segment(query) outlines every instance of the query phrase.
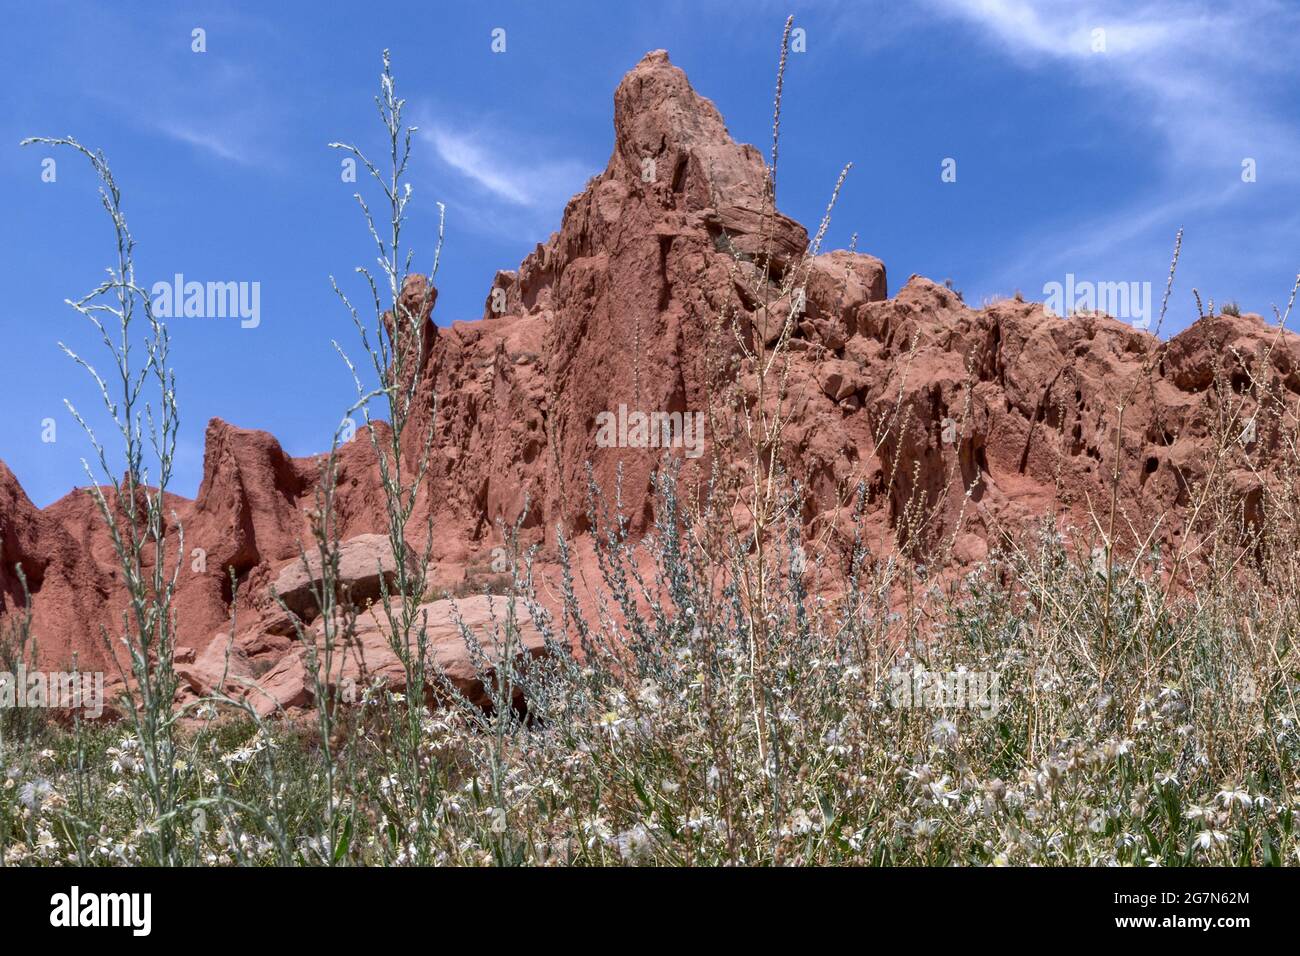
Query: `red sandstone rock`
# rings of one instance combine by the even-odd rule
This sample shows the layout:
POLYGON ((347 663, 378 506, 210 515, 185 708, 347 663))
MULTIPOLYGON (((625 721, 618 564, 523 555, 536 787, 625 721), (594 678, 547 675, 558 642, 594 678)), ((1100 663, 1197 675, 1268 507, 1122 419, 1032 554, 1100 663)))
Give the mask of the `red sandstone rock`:
MULTIPOLYGON (((1218 408, 1215 367, 1249 417, 1259 405, 1245 371, 1273 382, 1289 400, 1300 394, 1300 338, 1278 334, 1255 315, 1204 318, 1162 347, 1152 336, 1103 315, 1056 319, 1036 304, 1010 300, 971 310, 954 291, 915 276, 888 299, 884 266, 871 256, 838 251, 803 260, 809 236, 799 223, 767 212, 768 185, 760 152, 733 142, 716 110, 658 50, 629 72, 614 94, 614 144, 608 167, 568 203, 559 230, 514 269, 497 273, 481 320, 434 328, 429 313, 437 294, 420 277, 407 283, 402 304, 424 329, 419 410, 408 434, 421 434, 438 396, 433 457, 413 528, 431 514, 437 533, 432 580, 461 588, 498 540, 497 526, 522 520, 526 541, 552 545, 557 523, 580 535, 585 529, 585 463, 608 493, 623 466, 623 502, 636 531, 654 516, 651 477, 664 458, 661 450, 597 446, 595 417, 612 410, 703 412, 715 401, 735 347, 722 311, 735 309, 744 328, 774 342, 782 327, 763 319, 747 285, 763 270, 806 269, 804 307, 791 343, 785 464, 812 496, 805 516, 843 527, 845 493, 861 481, 867 489, 867 530, 877 551, 905 537, 904 515, 918 506, 927 517, 925 560, 970 565, 1007 537, 1019 540, 1047 515, 1084 528, 1088 506, 1109 498, 1109 478, 1118 464, 1123 528, 1143 529, 1167 511, 1159 539, 1168 544, 1182 534, 1190 489, 1204 476, 1218 408), (1131 390, 1133 398, 1118 430, 1117 399, 1131 390)), ((289 458, 271 436, 213 420, 208 427, 203 483, 194 502, 168 498, 185 535, 176 612, 185 694, 210 694, 227 669, 227 691, 247 687, 264 713, 312 706, 292 620, 270 597, 270 584, 307 547, 322 458, 289 458), (239 581, 239 601, 231 600, 230 568, 239 581)), ((14 565, 23 564, 32 594, 33 626, 44 662, 108 666, 103 632, 113 635, 125 600, 112 549, 91 495, 83 489, 39 511, 0 464, 0 613, 12 617, 22 602, 14 565)), ((365 430, 339 452, 336 506, 342 540, 387 532, 374 449, 365 430)), ((1229 471, 1244 523, 1260 523, 1265 497, 1257 470, 1282 454, 1278 436, 1265 432, 1246 444, 1256 459, 1253 471, 1235 447, 1229 471)), ((376 674, 395 687, 395 663, 377 624, 363 630, 359 655, 336 678, 376 674)), ((470 696, 483 698, 460 656, 446 601, 429 607, 439 656, 470 696)), ((477 628, 486 623, 485 597, 460 601, 477 628)), ((682 470, 689 481, 710 465, 708 452, 682 470)), ((181 551, 173 525, 168 553, 181 551)), ((406 442, 407 467, 419 449, 406 442)))
MULTIPOLYGON (((491 675, 506 653, 507 641, 513 642, 515 658, 543 651, 542 637, 521 603, 517 604, 512 634, 507 638, 507 599, 478 595, 456 600, 442 600, 421 604, 417 615, 426 636, 429 666, 427 692, 434 701, 445 694, 435 675, 441 673, 459 693, 476 705, 487 707, 492 704, 491 675), (479 644, 483 664, 477 665, 465 635, 479 644)), ((312 633, 325 686, 339 688, 343 700, 359 700, 367 688, 377 686, 392 693, 408 691, 404 666, 390 644, 388 623, 377 606, 359 616, 355 636, 344 646, 337 646, 327 675, 324 671, 324 638, 319 626, 312 633)), ((315 684, 307 668, 302 648, 293 648, 267 675, 247 683, 249 699, 260 714, 267 717, 281 709, 305 708, 315 705, 315 684)))
MULTIPOLYGON (((390 595, 396 581, 397 567, 388 535, 364 534, 341 542, 338 547, 336 583, 340 599, 348 599, 359 605, 381 599, 382 587, 388 587, 390 595)), ((273 586, 276 594, 290 611, 309 623, 318 615, 317 599, 323 580, 321 552, 317 549, 291 560, 278 572, 273 586)))

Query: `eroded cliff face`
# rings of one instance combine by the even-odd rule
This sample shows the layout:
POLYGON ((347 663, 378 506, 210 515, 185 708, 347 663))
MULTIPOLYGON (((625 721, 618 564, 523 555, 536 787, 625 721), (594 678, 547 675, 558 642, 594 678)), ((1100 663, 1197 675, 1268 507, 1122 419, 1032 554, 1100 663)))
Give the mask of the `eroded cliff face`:
MULTIPOLYGON (((614 147, 607 169, 567 204, 560 229, 513 270, 496 274, 481 319, 436 328, 427 312, 421 400, 409 434, 421 434, 433 415, 433 458, 416 519, 432 515, 437 533, 434 580, 458 588, 484 569, 500 525, 521 524, 546 561, 558 525, 581 537, 586 528, 586 466, 610 496, 621 468, 623 506, 638 531, 653 517, 652 477, 668 453, 679 459, 687 483, 706 476, 720 437, 705 431, 702 453, 601 445, 598 417, 619 410, 691 414, 719 408, 729 379, 750 388, 754 371, 739 359, 729 319, 749 338, 777 335, 744 279, 765 263, 773 274, 798 267, 807 304, 791 342, 783 463, 809 494, 804 520, 833 550, 846 547, 845 512, 859 481, 867 488, 866 530, 876 551, 920 535, 929 561, 968 566, 1004 537, 1021 541, 1046 515, 1086 528, 1088 507, 1108 508, 1112 475, 1119 470, 1120 529, 1170 546, 1185 536, 1191 491, 1205 475, 1226 420, 1257 423, 1230 448, 1225 466, 1243 528, 1259 522, 1266 481, 1283 448, 1272 411, 1300 394, 1300 341, 1249 315, 1204 318, 1161 348, 1153 336, 1103 315, 1054 318, 1036 304, 1010 300, 972 310, 951 290, 915 276, 888 298, 884 265, 870 256, 836 250, 805 261, 808 233, 780 214, 765 223, 764 160, 754 147, 733 143, 715 106, 692 90, 684 74, 657 50, 626 75, 614 95, 614 147), (1121 423, 1116 401, 1132 392, 1121 423)), ((212 420, 207 430, 204 477, 196 500, 169 500, 185 535, 176 611, 186 693, 201 694, 220 678, 211 648, 234 630, 242 680, 261 682, 266 699, 309 707, 290 630, 268 587, 309 543, 321 458, 288 457, 271 435, 212 420), (239 578, 238 608, 232 598, 227 568, 239 578)), ((23 599, 13 566, 23 565, 32 595, 33 630, 45 663, 107 666, 105 635, 117 632, 125 600, 109 538, 89 492, 82 489, 39 511, 0 464, 0 612, 13 615, 23 599)), ((336 508, 344 541, 387 531, 375 457, 364 429, 340 454, 336 508)), ((431 295, 418 278, 403 293, 413 313, 431 295)), ((382 655, 382 632, 374 630, 371 650, 382 655)), ((168 553, 182 551, 172 527, 168 553)))
MULTIPOLYGON (((990 540, 1060 510, 1080 518, 1086 502, 1106 500, 1118 448, 1121 502, 1138 526, 1146 515, 1185 506, 1188 488, 1202 478, 1212 431, 1223 412, 1212 385, 1216 374, 1235 385, 1245 422, 1257 405, 1243 370, 1291 395, 1299 390, 1297 341, 1252 316, 1217 315, 1196 323, 1159 353, 1155 337, 1102 314, 1059 320, 1037 304, 1008 300, 977 311, 948 289, 916 276, 888 299, 884 265, 870 256, 837 251, 818 255, 807 265, 805 315, 791 344, 787 466, 810 490, 815 514, 833 509, 859 480, 869 488, 871 520, 882 538, 897 529, 909 501, 920 501, 932 540, 953 536, 957 561, 978 560, 990 540), (1116 443, 1118 397, 1133 392, 1116 443)), ((603 448, 597 444, 597 415, 620 408, 687 412, 717 407, 732 350, 718 316, 735 312, 742 327, 763 326, 763 315, 735 274, 737 261, 763 257, 764 167, 758 151, 732 142, 715 107, 692 90, 684 74, 655 51, 627 75, 615 94, 615 146, 607 169, 566 207, 561 229, 514 270, 497 275, 480 320, 440 329, 430 352, 429 401, 438 394, 439 499, 447 503, 446 519, 473 539, 498 522, 512 524, 530 501, 527 521, 547 541, 554 524, 583 528, 586 462, 607 490, 621 465, 626 511, 643 526, 653 502, 649 478, 662 459, 641 449, 603 448)), ((800 260, 809 242, 804 228, 780 216, 770 228, 775 268, 800 260)), ((1279 439, 1262 426, 1234 466, 1245 497, 1254 494, 1245 453, 1268 455, 1279 439)))
MULTIPOLYGON (((809 240, 802 226, 778 214, 764 230, 765 169, 756 149, 733 143, 715 106, 692 90, 684 74, 660 51, 648 54, 615 91, 614 148, 607 168, 567 205, 560 230, 525 259, 517 271, 497 273, 481 320, 440 330, 430 356, 426 409, 437 391, 440 447, 439 497, 453 504, 451 519, 469 517, 473 534, 498 520, 513 525, 529 500, 527 527, 553 528, 556 521, 581 527, 585 521, 586 461, 602 487, 610 487, 621 465, 628 513, 640 524, 648 513, 650 476, 660 459, 639 449, 598 447, 596 417, 623 407, 636 412, 699 413, 716 403, 719 319, 725 308, 748 314, 732 276, 738 252, 747 259, 766 254, 765 235, 771 234, 773 260, 782 264, 802 257, 809 240)), ((862 255, 851 264, 859 297, 885 297, 884 267, 862 255)), ((837 263, 826 257, 821 303, 838 311, 837 263)))

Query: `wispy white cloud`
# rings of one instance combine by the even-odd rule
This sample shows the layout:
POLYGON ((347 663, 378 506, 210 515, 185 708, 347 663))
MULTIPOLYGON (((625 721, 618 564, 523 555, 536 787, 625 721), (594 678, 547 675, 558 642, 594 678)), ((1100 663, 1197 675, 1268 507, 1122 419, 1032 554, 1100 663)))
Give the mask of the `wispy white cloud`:
MULTIPOLYGON (((1185 0, 1085 0, 1068 3, 1039 0, 930 0, 936 9, 978 25, 1007 55, 1029 69, 1066 67, 1079 80, 1120 97, 1137 97, 1142 109, 1135 114, 1152 120, 1168 142, 1167 160, 1192 168, 1233 162, 1246 155, 1292 156, 1300 145, 1300 134, 1265 93, 1263 79, 1280 68, 1295 73, 1294 59, 1279 45, 1300 23, 1300 12, 1268 0, 1247 0, 1231 5, 1185 0)), ((1293 163, 1275 171, 1287 176, 1300 174, 1293 163)))
POLYGON ((427 133, 427 138, 443 162, 499 199, 521 206, 535 206, 532 189, 526 177, 520 171, 502 163, 501 157, 463 133, 440 127, 436 127, 427 133))
POLYGON ((1043 3, 1032 0, 935 0, 937 6, 977 22, 986 27, 1013 51, 1024 57, 1069 58, 1087 59, 1095 55, 1099 29, 1104 31, 1105 51, 1113 54, 1148 53, 1160 49, 1186 30, 1188 23, 1168 17, 1168 4, 1063 3, 1043 3))
MULTIPOLYGON (((930 0, 931 8, 952 19, 975 26, 975 34, 1023 70, 1075 81, 1113 118, 1117 136, 1128 126, 1145 138, 1154 133, 1157 147, 1134 157, 1155 180, 1139 200, 1099 210, 1086 222, 1073 210, 1067 233, 1051 222, 1041 233, 1027 237, 1023 251, 987 284, 999 286, 1024 278, 1027 268, 1093 268, 1116 274, 1135 267, 1160 270, 1177 225, 1197 226, 1197 244, 1226 243, 1219 220, 1253 209, 1264 219, 1270 193, 1243 188, 1240 164, 1249 156, 1272 186, 1300 184, 1300 129, 1290 120, 1300 69, 1287 47, 1300 23, 1300 8, 1273 0, 1244 0, 1230 5, 1200 0, 1081 0, 1067 4, 1050 0, 930 0)), ((1261 247, 1253 257, 1279 269, 1297 252, 1293 243, 1261 247)))
MULTIPOLYGON (((188 41, 190 21, 161 19, 187 41, 159 48, 149 42, 160 26, 156 19, 143 29, 126 17, 114 17, 103 11, 87 9, 75 42, 105 46, 118 51, 110 71, 90 65, 82 93, 125 124, 190 147, 212 160, 248 167, 277 167, 284 118, 282 101, 266 95, 265 67, 254 59, 192 53, 188 41)), ((263 20, 227 12, 219 21, 225 31, 249 33, 271 29, 263 20)), ((208 18, 207 25, 214 30, 217 21, 208 18)), ((86 63, 95 64, 95 56, 86 55, 86 63)))
POLYGON ((517 137, 510 143, 503 134, 454 128, 436 124, 421 130, 443 163, 497 200, 528 208, 552 208, 563 205, 574 192, 579 191, 593 171, 589 166, 576 160, 562 157, 545 158, 538 155, 536 144, 520 144, 517 137), (526 162, 518 161, 519 156, 529 156, 526 162))
POLYGON ((536 142, 522 142, 520 132, 505 133, 480 123, 460 126, 445 122, 420 123, 420 136, 431 148, 442 173, 452 173, 451 182, 444 181, 439 187, 448 197, 451 210, 466 214, 471 226, 492 233, 536 240, 558 227, 562 210, 570 198, 582 189, 595 170, 591 165, 569 157, 545 154, 545 146, 536 142))
POLYGON ((247 151, 244 145, 250 138, 246 136, 230 135, 229 131, 220 131, 191 126, 177 120, 161 120, 154 123, 154 129, 170 138, 205 152, 221 160, 228 161, 247 166, 258 165, 258 159, 247 151))

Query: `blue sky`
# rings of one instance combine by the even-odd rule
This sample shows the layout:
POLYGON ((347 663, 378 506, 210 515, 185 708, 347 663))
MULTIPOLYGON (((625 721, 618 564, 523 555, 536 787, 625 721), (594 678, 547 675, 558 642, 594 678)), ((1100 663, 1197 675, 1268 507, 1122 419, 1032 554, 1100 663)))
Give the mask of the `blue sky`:
POLYGON ((192 496, 201 477, 203 429, 211 416, 273 432, 294 455, 323 450, 353 393, 330 339, 352 346, 356 333, 328 287, 331 272, 355 292, 351 269, 374 258, 332 140, 380 145, 372 97, 386 46, 418 136, 410 239, 421 263, 433 254, 437 200, 447 203, 447 239, 439 280, 438 321, 479 317, 495 270, 512 267, 556 227, 565 201, 606 164, 612 144, 612 91, 645 51, 665 47, 742 141, 767 144, 777 45, 787 12, 807 31, 807 51, 791 56, 783 121, 781 206, 814 228, 843 162, 855 163, 828 237, 829 249, 849 243, 884 260, 893 293, 914 273, 952 282, 972 305, 1021 290, 1031 299, 1068 273, 1092 281, 1151 281, 1160 295, 1176 228, 1187 228, 1168 331, 1184 328, 1196 316, 1190 290, 1261 313, 1284 301, 1300 261, 1300 72, 1294 50, 1300 6, 1281 2, 922 0, 915 2, 530 2, 388 4, 401 13, 378 17, 375 4, 0 3, 0 242, 2 246, 0 455, 41 506, 82 484, 86 442, 62 404, 95 407, 88 380, 55 345, 59 340, 98 358, 94 334, 62 300, 88 292, 109 262, 111 236, 89 168, 70 154, 17 146, 24 136, 70 134, 106 152, 125 195, 141 278, 260 282, 262 320, 255 330, 230 319, 175 319, 170 324, 183 423, 175 491, 192 496), (41 182, 41 159, 57 158, 57 181, 41 182), (207 53, 191 52, 191 30, 206 30, 207 53), (957 182, 940 182, 941 162, 957 160, 957 182), (506 30, 506 52, 491 52, 492 30, 506 30), (57 420, 57 442, 41 441, 45 418, 57 420), (1256 182, 1241 181, 1246 157, 1255 160, 1256 182))

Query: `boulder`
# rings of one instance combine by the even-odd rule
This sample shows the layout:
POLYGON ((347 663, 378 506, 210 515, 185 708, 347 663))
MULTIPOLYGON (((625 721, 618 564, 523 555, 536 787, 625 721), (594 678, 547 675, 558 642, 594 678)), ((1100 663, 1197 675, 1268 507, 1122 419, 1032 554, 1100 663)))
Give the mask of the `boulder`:
MULTIPOLYGON (((492 675, 505 655, 507 639, 513 643, 515 659, 543 653, 543 638, 521 602, 517 603, 513 635, 507 638, 508 599, 498 596, 480 595, 423 603, 417 617, 423 623, 430 669, 427 690, 431 703, 444 701, 450 687, 477 706, 487 708, 493 704, 492 675), (445 676, 449 688, 433 676, 439 672, 445 676), (481 657, 476 656, 469 641, 476 641, 481 657)), ((366 689, 377 685, 388 692, 407 692, 406 671, 390 640, 390 631, 380 608, 371 608, 357 618, 355 634, 347 641, 337 639, 325 685, 340 688, 344 702, 358 701, 366 689)), ((314 682, 308 670, 304 649, 296 648, 248 692, 256 709, 263 715, 314 705, 314 682)), ((320 624, 312 631, 317 643, 317 665, 324 667, 326 643, 320 624)))
MULTIPOLYGON (((389 537, 377 534, 364 534, 339 543, 336 586, 338 597, 358 604, 380 599, 383 587, 392 588, 396 579, 397 567, 389 537)), ((288 562, 277 574, 273 587, 283 606, 309 624, 319 613, 317 598, 323 582, 322 558, 319 550, 310 550, 306 555, 288 562)), ((291 633, 291 626, 287 632, 282 624, 277 624, 280 633, 291 633)))

